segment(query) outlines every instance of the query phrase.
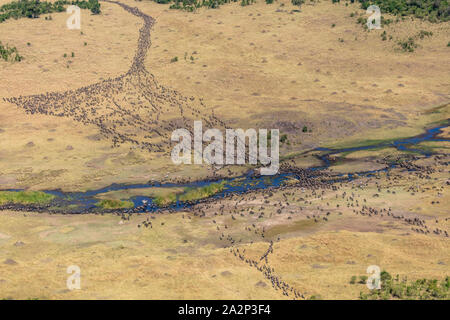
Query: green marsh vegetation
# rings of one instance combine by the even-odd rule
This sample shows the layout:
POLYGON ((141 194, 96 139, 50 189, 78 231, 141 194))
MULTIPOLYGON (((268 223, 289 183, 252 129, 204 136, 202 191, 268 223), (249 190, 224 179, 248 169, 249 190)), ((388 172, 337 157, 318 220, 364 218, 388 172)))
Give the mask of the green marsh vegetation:
POLYGON ((401 49, 406 52, 414 52, 414 50, 418 47, 417 40, 422 40, 426 37, 430 37, 434 34, 433 33, 429 31, 421 30, 420 32, 413 36, 405 40, 402 40, 398 41, 398 44, 401 49))
MULTIPOLYGON (((149 197, 152 197, 152 202, 159 207, 164 207, 169 206, 177 202, 177 200, 182 201, 193 201, 207 198, 223 190, 225 186, 225 181, 219 181, 221 182, 212 183, 206 186, 189 188, 184 188, 184 190, 180 190, 180 188, 173 188, 173 190, 168 188, 162 192, 151 192, 154 194, 148 194, 149 197)), ((128 200, 114 199, 110 199, 119 196, 112 193, 110 193, 108 199, 103 199, 96 203, 96 207, 103 209, 118 209, 131 208, 134 206, 132 201, 128 200)), ((134 196, 134 194, 129 195, 125 199, 134 196)))
MULTIPOLYGON (((432 22, 449 21, 450 17, 449 0, 417 0, 413 1, 407 0, 350 0, 350 4, 357 2, 361 4, 361 9, 365 10, 371 5, 377 5, 380 9, 382 13, 388 13, 398 17, 413 16, 417 18, 426 19, 432 22)), ((178 9, 192 12, 201 7, 216 8, 228 3, 238 2, 243 6, 249 5, 256 2, 255 0, 152 0, 161 4, 170 4, 170 9, 178 9)), ((291 0, 292 5, 297 6, 301 6, 306 0, 291 0)), ((265 4, 273 4, 275 0, 265 0, 265 4)), ((393 21, 388 19, 384 20, 382 16, 383 23, 387 24, 393 21)), ((360 23, 365 24, 367 19, 361 17, 360 23)), ((339 3, 341 0, 330 0, 334 3, 339 3)), ((345 4, 348 5, 348 0, 345 4)))
MULTIPOLYGON (((413 16, 417 18, 426 19, 431 22, 450 21, 450 9, 448 0, 416 0, 412 1, 408 0, 373 0, 369 1, 365 0, 357 0, 361 4, 361 8, 365 10, 371 5, 375 5, 379 7, 382 13, 388 13, 399 17, 408 16, 413 16)), ((355 0, 350 0, 351 4, 355 2, 355 0)))
POLYGON ((0 205, 11 203, 14 204, 46 204, 51 202, 56 196, 39 191, 0 191, 0 205))

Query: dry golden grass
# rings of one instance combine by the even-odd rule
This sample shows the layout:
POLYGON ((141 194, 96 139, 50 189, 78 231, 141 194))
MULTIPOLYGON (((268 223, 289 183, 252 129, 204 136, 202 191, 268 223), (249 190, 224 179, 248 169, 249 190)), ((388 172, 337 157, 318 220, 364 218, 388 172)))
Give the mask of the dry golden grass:
MULTIPOLYGON (((124 1, 156 18, 156 24, 152 31, 152 45, 145 65, 161 84, 171 87, 184 95, 204 98, 207 109, 234 127, 277 128, 288 134, 290 145, 282 146, 282 154, 290 154, 324 145, 335 146, 367 140, 418 134, 430 123, 448 117, 448 107, 444 113, 425 113, 431 108, 448 101, 449 84, 446 72, 449 66, 447 40, 449 23, 437 24, 409 20, 384 27, 387 33, 394 36, 393 41, 381 41, 378 30, 368 33, 348 15, 358 9, 357 5, 332 5, 329 1, 303 6, 301 13, 290 14, 291 4, 284 0, 271 6, 261 2, 244 8, 236 4, 225 5, 217 10, 202 9, 195 13, 182 12, 151 2, 124 1), (413 54, 396 51, 394 40, 422 30, 433 31, 433 36, 420 41, 421 47, 413 54), (313 131, 302 134, 301 129, 305 125, 313 131), (169 63, 177 55, 179 62, 169 63)), ((43 115, 28 115, 16 106, 0 101, 0 157, 0 188, 22 187, 37 189, 61 188, 68 190, 94 188, 116 182, 144 182, 151 180, 201 179, 212 175, 211 169, 205 166, 174 167, 168 154, 159 155, 134 149, 131 155, 129 144, 111 150, 110 141, 98 136, 98 127, 43 115)), ((82 10, 82 32, 65 28, 66 13, 52 14, 53 20, 35 19, 8 20, 0 25, 2 41, 16 46, 25 59, 19 63, 0 62, 0 97, 7 97, 73 89, 121 74, 127 70, 133 57, 141 21, 114 4, 102 3, 102 15, 92 16, 88 11, 82 10)))
POLYGON ((279 3, 271 6, 261 3, 241 8, 238 4, 224 6, 217 10, 200 10, 196 15, 169 10, 160 14, 155 4, 143 3, 142 8, 158 16, 155 27, 154 48, 146 63, 157 78, 184 92, 203 96, 208 105, 238 126, 277 127, 292 137, 292 149, 303 149, 325 143, 341 143, 343 139, 375 139, 419 133, 428 120, 419 114, 428 108, 448 101, 448 78, 445 71, 449 54, 446 46, 449 23, 440 25, 408 21, 386 27, 388 33, 400 38, 422 29, 433 30, 433 38, 423 40, 422 47, 414 55, 394 51, 394 41, 382 41, 378 31, 368 33, 348 15, 358 9, 358 5, 333 5, 327 1, 303 7, 301 13, 288 13, 293 7, 286 1, 281 1, 285 6, 278 13, 279 3), (304 124, 313 129, 313 134, 300 134, 304 124), (173 56, 179 57, 179 63, 169 63, 173 56), (344 43, 338 42, 338 38, 344 38, 344 43), (183 59, 186 52, 188 60, 183 59), (189 59, 192 54, 194 63, 189 59))

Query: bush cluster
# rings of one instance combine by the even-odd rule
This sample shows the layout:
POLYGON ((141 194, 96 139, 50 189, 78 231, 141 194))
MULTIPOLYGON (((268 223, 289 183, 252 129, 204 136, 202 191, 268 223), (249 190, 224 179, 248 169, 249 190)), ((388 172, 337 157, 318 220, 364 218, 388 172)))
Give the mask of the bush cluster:
MULTIPOLYGON (((408 281, 407 277, 400 278, 399 274, 394 277, 386 271, 382 271, 380 275, 381 285, 381 289, 374 289, 367 293, 360 292, 360 299, 411 299, 416 300, 445 299, 449 299, 450 295, 450 277, 447 276, 446 278, 440 281, 436 279, 420 279, 413 281, 408 281)), ((367 280, 367 276, 361 276, 358 284, 365 284, 367 280)), ((356 284, 356 276, 353 276, 350 280, 350 284, 356 284)))
POLYGON ((0 23, 11 18, 18 19, 23 17, 32 18, 38 18, 42 14, 47 14, 55 12, 61 12, 65 11, 65 6, 70 5, 76 5, 82 9, 89 9, 94 14, 98 14, 101 12, 98 0, 78 0, 74 1, 62 0, 58 0, 52 3, 51 2, 36 0, 21 0, 15 1, 0 6, 0 23))

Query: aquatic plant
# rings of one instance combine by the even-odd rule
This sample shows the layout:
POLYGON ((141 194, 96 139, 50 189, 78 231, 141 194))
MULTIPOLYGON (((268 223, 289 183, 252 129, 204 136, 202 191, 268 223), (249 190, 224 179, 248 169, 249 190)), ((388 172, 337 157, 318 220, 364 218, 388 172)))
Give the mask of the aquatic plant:
POLYGON ((18 204, 44 204, 48 203, 56 197, 50 194, 45 193, 40 191, 0 191, 0 204, 5 204, 9 203, 18 204))
POLYGON ((95 204, 97 205, 95 206, 105 209, 116 209, 133 208, 134 206, 133 202, 129 201, 118 200, 104 199, 95 204))
POLYGON ((176 194, 174 193, 169 194, 164 196, 158 196, 153 199, 153 203, 160 207, 162 207, 167 206, 176 202, 176 194))

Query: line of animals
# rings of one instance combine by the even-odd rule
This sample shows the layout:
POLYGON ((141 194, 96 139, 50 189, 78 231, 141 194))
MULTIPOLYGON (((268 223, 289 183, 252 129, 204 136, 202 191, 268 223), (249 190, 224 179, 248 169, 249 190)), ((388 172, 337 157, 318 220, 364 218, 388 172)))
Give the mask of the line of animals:
MULTIPOLYGON (((254 191, 241 195, 232 195, 226 198, 217 199, 213 202, 201 203, 183 210, 182 219, 192 220, 194 218, 208 219, 216 231, 219 242, 241 261, 261 272, 275 290, 280 290, 284 296, 294 299, 306 299, 306 294, 299 291, 276 274, 274 268, 270 266, 269 257, 274 254, 275 244, 282 239, 279 235, 268 234, 264 223, 275 219, 296 217, 300 219, 323 223, 336 220, 336 217, 343 215, 342 201, 348 212, 362 217, 383 219, 392 219, 412 226, 412 230, 421 234, 448 237, 448 232, 439 226, 447 223, 450 219, 446 217, 441 219, 426 219, 411 213, 395 213, 391 207, 383 208, 378 208, 368 205, 368 198, 359 194, 370 183, 375 183, 378 192, 396 196, 396 191, 391 189, 396 186, 399 178, 390 172, 386 177, 387 183, 383 185, 377 181, 375 177, 369 177, 362 183, 355 183, 351 192, 346 191, 338 192, 346 184, 330 180, 328 173, 314 177, 306 177, 297 185, 285 186, 275 189, 269 189, 254 191), (246 251, 256 240, 268 243, 268 248, 257 258, 251 257, 246 251), (330 203, 334 197, 326 197, 329 192, 335 193, 335 200, 337 204, 330 203), (247 233, 238 232, 237 226, 242 227, 247 233), (429 223, 435 223, 437 227, 431 227, 429 223)), ((426 175, 417 174, 424 171, 430 172, 430 168, 414 165, 414 169, 408 169, 403 165, 400 169, 425 181, 429 181, 426 175)), ((423 190, 434 190, 438 197, 443 190, 443 186, 435 185, 429 187, 423 184, 415 189, 417 193, 423 190)), ((154 215, 138 224, 152 229, 154 223, 149 219, 156 219, 154 215)), ((403 185, 403 189, 409 193, 411 187, 403 185)), ((442 160, 441 156, 436 156, 434 160, 442 160)), ((175 211, 166 211, 172 213, 175 211)))
POLYGON ((185 128, 193 132, 193 120, 202 120, 204 127, 217 128, 225 128, 225 123, 208 111, 202 98, 186 97, 175 90, 170 89, 158 84, 153 75, 145 69, 145 58, 151 45, 150 31, 155 22, 153 18, 138 9, 116 1, 103 0, 118 5, 128 12, 143 19, 144 24, 139 31, 138 45, 130 68, 126 73, 114 78, 110 78, 75 90, 70 90, 63 92, 49 92, 34 95, 5 98, 3 100, 21 107, 29 114, 43 114, 52 116, 69 118, 87 125, 94 125, 98 127, 102 136, 111 141, 112 148, 125 143, 131 144, 135 148, 156 152, 167 152, 171 144, 171 132, 177 128, 185 128))

